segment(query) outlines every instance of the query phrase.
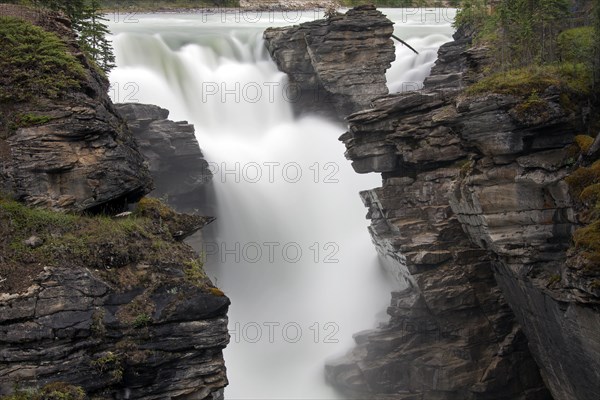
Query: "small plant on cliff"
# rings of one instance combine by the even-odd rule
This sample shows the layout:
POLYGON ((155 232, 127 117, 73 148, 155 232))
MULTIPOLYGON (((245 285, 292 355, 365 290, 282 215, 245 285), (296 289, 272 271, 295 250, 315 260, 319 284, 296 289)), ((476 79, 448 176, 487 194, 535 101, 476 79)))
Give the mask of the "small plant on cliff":
POLYGON ((46 385, 40 389, 16 389, 14 394, 12 395, 0 397, 0 400, 86 400, 87 398, 85 392, 81 387, 68 384, 64 382, 55 382, 46 385))
POLYGON ((91 366, 95 368, 99 373, 104 374, 109 374, 113 381, 118 382, 122 381, 124 370, 122 356, 114 352, 108 351, 102 356, 91 362, 91 366))
POLYGON ((151 316, 145 313, 143 313, 136 316, 133 322, 133 327, 137 329, 143 328, 148 326, 152 321, 152 320, 151 316))
POLYGON ((25 101, 33 97, 39 97, 58 98, 66 92, 76 90, 85 76, 84 70, 81 64, 69 53, 65 44, 58 36, 23 20, 17 18, 0 16, 0 81, 0 103, 25 101))
POLYGON ((193 285, 201 288, 206 287, 206 283, 208 279, 203 269, 204 262, 199 258, 187 261, 184 263, 185 267, 184 270, 186 281, 193 285))
POLYGON ((41 115, 33 113, 24 113, 22 114, 17 114, 13 119, 9 127, 10 129, 15 130, 21 128, 39 125, 43 125, 51 121, 53 118, 49 116, 45 115, 41 115))
POLYGON ((326 19, 330 19, 340 14, 337 11, 339 7, 339 4, 335 2, 330 2, 326 7, 324 11, 324 16, 326 19))

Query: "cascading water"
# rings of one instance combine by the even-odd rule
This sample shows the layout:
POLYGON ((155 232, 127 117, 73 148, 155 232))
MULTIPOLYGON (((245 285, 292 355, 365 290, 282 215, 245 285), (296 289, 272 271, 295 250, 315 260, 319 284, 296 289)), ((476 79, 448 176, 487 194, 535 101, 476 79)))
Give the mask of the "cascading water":
MULTIPOLYGON (((229 316, 232 339, 225 353, 230 385, 226 390, 227 399, 332 399, 340 397, 324 382, 323 369, 326 358, 343 354, 352 344, 352 333, 373 327, 387 305, 392 287, 382 272, 366 229, 365 211, 357 192, 381 184, 377 175, 356 175, 343 156, 343 145, 336 140, 345 127, 315 117, 293 118, 284 74, 280 73, 264 49, 261 32, 268 26, 284 26, 314 19, 320 15, 313 12, 279 14, 233 13, 212 13, 122 16, 110 22, 118 66, 111 74, 113 100, 117 102, 137 101, 161 106, 170 110, 172 119, 190 121, 195 125, 198 139, 213 170, 217 220, 206 233, 204 248, 208 273, 232 300, 229 316)), ((450 39, 451 30, 449 18, 438 16, 437 21, 424 20, 423 14, 404 10, 384 10, 389 17, 397 22, 396 33, 422 52, 420 56, 413 55, 399 45, 396 62, 387 75, 391 91, 416 88, 402 82, 420 83, 429 71, 439 45, 450 39)))

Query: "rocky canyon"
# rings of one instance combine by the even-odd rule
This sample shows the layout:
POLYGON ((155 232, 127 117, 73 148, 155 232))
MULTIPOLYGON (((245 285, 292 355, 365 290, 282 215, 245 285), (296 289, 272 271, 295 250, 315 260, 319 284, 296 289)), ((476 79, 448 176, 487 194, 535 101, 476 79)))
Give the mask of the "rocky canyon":
POLYGON ((578 166, 595 161, 590 151, 578 145, 577 135, 585 129, 587 105, 557 86, 545 85, 534 105, 521 95, 469 90, 482 76, 490 49, 472 44, 472 32, 458 31, 453 41, 440 47, 438 59, 421 91, 383 94, 384 71, 392 53, 390 22, 371 7, 359 7, 343 16, 290 28, 266 31, 267 46, 280 68, 291 75, 290 79, 332 93, 337 111, 347 116, 348 131, 339 138, 346 146, 346 155, 357 173, 381 173, 383 186, 360 193, 371 221, 372 241, 401 289, 393 293, 388 312, 390 321, 375 330, 357 333, 355 349, 347 356, 327 365, 327 378, 335 386, 358 397, 394 399, 595 399, 600 391, 600 322, 597 272, 574 259, 571 237, 580 222, 567 178, 578 166), (339 71, 365 71, 371 82, 358 101, 341 96, 352 76, 339 71), (313 47, 314 37, 350 48, 340 49, 313 47), (351 26, 375 18, 367 34, 355 32, 351 26), (339 60, 324 73, 322 61, 334 56, 339 60), (344 42, 337 42, 338 32, 346 32, 344 42), (353 51, 361 54, 363 59, 352 58, 353 51))

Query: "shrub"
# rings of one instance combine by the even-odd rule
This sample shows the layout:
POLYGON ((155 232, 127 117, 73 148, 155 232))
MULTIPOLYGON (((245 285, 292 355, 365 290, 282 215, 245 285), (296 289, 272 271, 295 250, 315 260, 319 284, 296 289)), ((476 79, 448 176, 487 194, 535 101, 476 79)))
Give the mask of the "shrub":
POLYGON ((34 97, 58 98, 69 92, 78 88, 85 77, 84 68, 73 55, 69 53, 66 44, 56 35, 19 18, 0 16, 0 81, 0 103, 24 101, 34 97))
POLYGON ((580 63, 585 60, 591 63, 594 52, 594 28, 590 26, 585 26, 566 30, 560 33, 557 38, 557 42, 560 56, 563 61, 575 63, 580 63))
POLYGON ((143 328, 149 325, 152 321, 152 320, 151 316, 145 313, 144 313, 137 315, 133 322, 133 327, 137 329, 143 328))

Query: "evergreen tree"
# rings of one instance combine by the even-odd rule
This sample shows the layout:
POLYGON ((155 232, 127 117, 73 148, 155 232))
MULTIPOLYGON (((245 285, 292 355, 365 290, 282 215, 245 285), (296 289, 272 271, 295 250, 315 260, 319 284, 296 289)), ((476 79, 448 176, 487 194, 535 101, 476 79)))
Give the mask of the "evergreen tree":
POLYGON ((79 33, 80 37, 80 45, 89 55, 105 72, 109 72, 114 66, 115 57, 112 51, 112 47, 106 36, 111 33, 108 28, 103 22, 108 20, 99 13, 100 3, 98 0, 88 0, 86 5, 81 14, 79 33))
POLYGON ((108 20, 103 17, 100 11, 101 4, 99 0, 34 0, 31 2, 35 5, 63 12, 70 18, 74 30, 78 35, 78 42, 81 47, 98 65, 107 74, 114 66, 115 59, 110 42, 106 37, 110 32, 108 28, 103 22, 108 20))

